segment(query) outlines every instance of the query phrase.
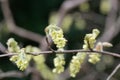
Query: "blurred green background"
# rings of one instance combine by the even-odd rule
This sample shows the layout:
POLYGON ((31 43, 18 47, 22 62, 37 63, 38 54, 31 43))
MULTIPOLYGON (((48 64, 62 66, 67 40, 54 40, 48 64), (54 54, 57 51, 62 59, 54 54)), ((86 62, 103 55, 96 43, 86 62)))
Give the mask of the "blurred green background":
MULTIPOLYGON (((109 13, 110 13, 110 6, 111 8, 110 0, 90 0, 86 2, 71 10, 70 11, 70 12, 66 14, 63 21, 62 26, 61 26, 64 32, 65 36, 68 41, 67 44, 66 49, 81 49, 83 44, 83 39, 86 33, 87 33, 91 32, 93 28, 96 28, 100 30, 101 34, 100 36, 101 36, 105 28, 106 18, 107 18, 109 13)), ((65 0, 9 0, 10 6, 11 11, 15 21, 16 25, 20 26, 20 27, 39 34, 44 36, 45 34, 44 30, 46 26, 50 24, 51 23, 55 23, 57 20, 57 13, 60 8, 60 7, 64 1, 65 0)), ((120 59, 112 56, 104 55, 103 54, 101 61, 95 65, 93 65, 87 62, 83 65, 84 67, 75 78, 71 78, 70 76, 67 80, 88 80, 89 77, 89 80, 106 80, 107 77, 113 70, 117 65, 118 64, 120 59)), ((39 46, 39 44, 30 40, 26 39, 9 32, 4 21, 3 12, 2 14, 1 5, 0 7, 0 41, 3 45, 7 47, 6 44, 8 38, 13 37, 20 43, 20 45, 24 47, 25 46, 30 44, 34 46, 39 46)), ((5 58, 0 58, 0 70, 4 71, 5 72, 13 70, 15 70, 19 71, 17 67, 12 63, 9 61, 9 57, 3 57, 5 58)), ((111 48, 105 48, 105 50, 113 52, 120 53, 120 32, 110 41, 114 46, 111 48)), ((55 56, 56 55, 51 55, 47 55, 46 62, 46 63, 51 70, 53 67, 53 63, 52 61, 55 56)), ((31 74, 27 76, 26 76, 23 78, 4 78, 0 80, 31 80, 31 74)), ((68 67, 69 63, 70 60, 73 54, 65 54, 66 60, 67 61, 66 68, 68 67)), ((113 77, 114 78, 110 80, 120 80, 120 69, 113 77)), ((119 8, 116 15, 117 16, 116 19, 120 16, 120 13, 119 8)), ((120 5, 120 4, 119 0, 118 1, 118 5, 120 5)), ((2 51, 0 54, 3 54, 2 51)))

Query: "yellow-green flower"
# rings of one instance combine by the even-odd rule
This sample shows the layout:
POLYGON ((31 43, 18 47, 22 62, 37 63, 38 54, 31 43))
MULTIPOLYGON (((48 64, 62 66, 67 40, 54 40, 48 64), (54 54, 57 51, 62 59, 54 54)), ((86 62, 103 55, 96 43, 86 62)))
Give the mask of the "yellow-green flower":
POLYGON ((49 35, 52 39, 54 43, 58 49, 60 48, 64 48, 64 47, 66 44, 67 40, 64 38, 62 29, 61 28, 56 26, 57 25, 51 25, 47 26, 45 30, 47 35, 49 35))
MULTIPOLYGON (((50 25, 46 27, 45 32, 46 30, 46 35, 51 37, 54 43, 58 49, 59 50, 65 50, 63 49, 65 46, 67 41, 64 37, 63 32, 61 28, 56 26, 57 25, 50 25)), ((64 67, 65 63, 64 55, 62 54, 57 54, 55 60, 54 58, 54 63, 55 69, 54 67, 53 72, 58 73, 60 73, 64 71, 64 67)))
POLYGON ((20 49, 20 46, 19 48, 18 43, 13 39, 15 38, 10 38, 10 40, 9 38, 7 42, 8 50, 9 52, 18 53, 20 49))
POLYGON ((100 61, 100 59, 101 55, 97 53, 91 53, 89 56, 88 62, 89 61, 91 63, 95 64, 100 61))
POLYGON ((73 57, 70 64, 70 75, 73 77, 77 76, 76 75, 80 70, 82 63, 83 63, 86 56, 86 55, 87 54, 78 52, 77 55, 73 56, 73 57))
MULTIPOLYGON (((83 62, 86 57, 86 53, 77 53, 77 55, 73 56, 73 57, 70 64, 70 75, 73 77, 77 76, 76 75, 79 71, 83 62)), ((93 49, 94 49, 94 45, 96 41, 96 37, 98 36, 99 32, 99 30, 95 29, 93 29, 92 33, 88 34, 87 33, 84 39, 83 50, 89 50, 89 47, 93 49)), ((89 54, 89 60, 88 61, 94 64, 98 62, 99 60, 100 62, 100 59, 101 55, 96 53, 97 54, 89 54)))
POLYGON ((65 65, 64 54, 57 54, 55 59, 54 57, 54 64, 55 68, 53 70, 54 73, 58 73, 58 74, 64 71, 64 66, 62 65, 65 65))
POLYGON ((67 40, 63 38, 58 38, 60 39, 57 39, 54 41, 56 45, 57 48, 60 49, 58 48, 63 48, 66 44, 67 40))
POLYGON ((88 46, 88 41, 89 43, 90 48, 92 48, 93 50, 94 46, 95 42, 96 42, 96 38, 100 32, 99 31, 98 29, 93 29, 92 33, 88 34, 87 33, 84 39, 84 44, 83 49, 88 50, 89 49, 88 46))
POLYGON ((20 70, 23 70, 27 68, 28 64, 28 59, 24 49, 21 49, 19 54, 17 55, 19 56, 16 62, 15 62, 17 65, 19 69, 20 67, 20 70))

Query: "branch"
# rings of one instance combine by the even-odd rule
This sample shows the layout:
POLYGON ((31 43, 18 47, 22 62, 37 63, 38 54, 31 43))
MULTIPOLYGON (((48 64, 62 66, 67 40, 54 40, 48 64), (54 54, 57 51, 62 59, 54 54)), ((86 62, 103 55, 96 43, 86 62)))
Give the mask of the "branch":
POLYGON ((20 77, 18 78, 24 77, 24 74, 22 72, 14 71, 11 71, 7 72, 0 72, 0 79, 8 77, 20 77))
POLYGON ((28 67, 24 72, 14 71, 12 71, 4 72, 0 70, 0 79, 8 77, 14 77, 19 78, 27 76, 28 74, 38 72, 37 70, 31 67, 28 67))
POLYGON ((110 80, 110 77, 111 79, 113 75, 117 72, 120 67, 120 64, 117 65, 117 66, 113 71, 108 77, 106 80, 110 80))
POLYGON ((119 33, 120 29, 120 14, 118 18, 117 19, 118 5, 118 0, 113 0, 115 1, 111 0, 111 9, 106 19, 105 29, 102 35, 99 39, 98 41, 105 41, 109 42, 110 41, 119 33), (106 36, 107 36, 107 37, 106 38, 106 36))
POLYGON ((4 54, 0 55, 0 57, 4 57, 9 56, 18 55, 15 53, 7 53, 9 54, 4 54))
MULTIPOLYGON (((97 53, 109 55, 120 58, 120 55, 116 53, 109 52, 105 51, 98 51, 92 50, 94 51, 87 50, 80 49, 76 50, 70 50, 58 51, 54 51, 55 53, 60 54, 67 54, 81 52, 85 52, 86 54, 93 53, 97 53)), ((53 51, 43 51, 41 52, 33 52, 27 53, 27 54, 35 56, 37 56, 41 54, 53 54, 53 51)), ((7 54, 0 55, 0 57, 10 56, 17 55, 16 53, 11 53, 7 52, 9 53, 7 54)))
POLYGON ((0 51, 4 53, 6 53, 6 49, 7 50, 0 41, 0 51))
POLYGON ((46 41, 50 50, 54 53, 54 51, 51 47, 49 42, 48 37, 46 37, 46 41))

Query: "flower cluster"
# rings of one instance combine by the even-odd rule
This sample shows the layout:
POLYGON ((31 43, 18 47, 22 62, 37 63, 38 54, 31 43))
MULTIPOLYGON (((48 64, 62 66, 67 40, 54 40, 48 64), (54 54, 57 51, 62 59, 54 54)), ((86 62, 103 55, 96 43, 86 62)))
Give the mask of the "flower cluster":
POLYGON ((50 26, 46 27, 45 32, 46 30, 46 34, 50 36, 52 39, 54 43, 58 49, 63 48, 66 44, 67 40, 64 38, 62 29, 61 28, 56 26, 57 25, 48 25, 50 26))
MULTIPOLYGON (((91 34, 86 34, 84 41, 85 45, 84 43, 83 47, 86 51, 87 50, 90 48, 93 49, 94 47, 95 41, 96 43, 96 38, 99 34, 100 33, 99 30, 95 29, 94 28, 91 34)), ((88 61, 91 63, 95 64, 100 61, 100 59, 101 55, 97 53, 92 53, 88 55, 90 56, 89 57, 88 61)), ((102 44, 99 43, 98 45, 101 50, 103 48, 99 46, 102 44)), ((101 51, 100 49, 99 51, 101 51)), ((97 46, 96 47, 97 49, 97 46)))
POLYGON ((101 55, 97 53, 91 53, 90 52, 88 61, 93 64, 95 64, 100 61, 100 59, 101 55))
POLYGON ((85 50, 89 50, 89 46, 92 50, 94 47, 94 45, 96 41, 96 38, 100 32, 99 31, 98 29, 93 29, 92 33, 88 34, 87 33, 84 39, 84 43, 83 48, 85 50))
POLYGON ((28 64, 28 60, 25 58, 27 58, 27 54, 26 56, 24 48, 22 49, 18 52, 18 55, 13 56, 10 58, 10 62, 11 61, 15 62, 19 69, 23 71, 23 70, 27 68, 28 64))
POLYGON ((59 73, 58 74, 64 71, 64 66, 62 66, 66 64, 65 63, 64 54, 57 54, 55 59, 54 57, 54 66, 57 67, 53 69, 54 74, 55 73, 59 73))
MULTIPOLYGON (((84 58, 85 59, 87 54, 78 52, 78 53, 74 56, 73 57, 70 64, 70 75, 73 77, 77 76, 76 75, 79 71, 83 62, 84 62, 84 58)), ((97 29, 93 29, 93 30, 91 34, 86 34, 85 39, 84 37, 84 42, 83 49, 85 50, 89 50, 89 48, 93 49, 94 47, 94 45, 96 41, 96 37, 98 36, 99 32, 97 29)), ((94 64, 99 61, 100 61, 100 57, 101 55, 97 53, 93 53, 95 54, 92 53, 90 54, 89 55, 89 59, 87 60, 91 63, 95 63, 94 64)))
MULTIPOLYGON (((62 53, 64 51, 64 47, 65 47, 67 41, 64 37, 63 32, 61 28, 56 26, 57 25, 48 25, 50 26, 46 27, 45 31, 46 31, 47 38, 51 38, 58 49, 57 50, 61 52, 55 55, 57 56, 54 59, 54 64, 55 68, 53 70, 54 74, 50 70, 46 65, 45 63, 45 59, 43 55, 36 56, 28 55, 27 54, 27 53, 34 52, 40 52, 40 49, 36 47, 30 46, 24 47, 26 48, 21 48, 19 47, 17 42, 13 39, 15 38, 10 38, 7 42, 8 48, 8 52, 13 53, 17 53, 11 57, 10 60, 11 61, 15 62, 15 63, 19 69, 23 71, 23 70, 27 68, 28 65, 30 60, 33 59, 36 65, 35 67, 39 70, 41 71, 41 75, 46 79, 48 79, 48 76, 49 76, 50 78, 51 76, 50 80, 53 80, 53 76, 55 75, 54 73, 58 73, 59 74, 63 72, 64 70, 65 61, 64 54, 59 54, 62 53), (43 75, 45 75, 48 74, 47 78, 46 76, 43 75)), ((79 72, 81 67, 82 67, 82 64, 86 58, 86 57, 88 54, 88 62, 93 63, 91 64, 95 64, 100 61, 101 54, 94 52, 87 54, 86 55, 86 52, 78 52, 77 54, 73 56, 71 61, 70 64, 69 68, 70 70, 70 76, 75 77, 78 72, 79 72)), ((99 51, 103 51, 103 47, 110 47, 113 45, 107 42, 98 42, 95 47, 96 38, 100 32, 98 31, 100 30, 94 29, 93 29, 92 33, 88 34, 87 33, 84 39, 83 50, 99 51)))
POLYGON ((10 58, 10 62, 11 61, 15 62, 19 69, 22 70, 26 69, 28 64, 28 61, 27 56, 25 52, 25 49, 24 48, 20 49, 20 47, 19 47, 17 42, 12 38, 10 38, 7 42, 8 48, 8 52, 15 53, 16 53, 18 54, 13 56, 10 58))
MULTIPOLYGON (((64 37, 63 32, 61 28, 56 26, 57 25, 50 25, 44 30, 46 31, 46 35, 51 37, 54 43, 58 49, 59 50, 62 52, 64 49, 63 49, 65 46, 67 41, 64 37)), ((54 67, 53 72, 58 73, 60 73, 64 71, 64 67, 65 63, 64 55, 62 54, 57 54, 55 60, 54 58, 54 63, 55 69, 54 67)))
MULTIPOLYGON (((89 61, 91 63, 95 64, 100 61, 101 54, 95 53, 91 53, 89 56, 88 62, 89 61)), ((97 51, 103 51, 103 47, 112 47, 112 44, 107 42, 98 42, 95 47, 94 50, 97 51)))
POLYGON ((77 76, 76 75, 79 71, 81 67, 82 63, 83 63, 86 56, 86 55, 87 54, 83 53, 78 52, 76 56, 73 56, 73 57, 70 64, 70 75, 73 77, 77 76))
POLYGON ((8 38, 7 45, 8 47, 8 51, 12 53, 16 53, 20 51, 20 46, 19 48, 18 43, 13 39, 15 38, 10 38, 9 40, 8 38))

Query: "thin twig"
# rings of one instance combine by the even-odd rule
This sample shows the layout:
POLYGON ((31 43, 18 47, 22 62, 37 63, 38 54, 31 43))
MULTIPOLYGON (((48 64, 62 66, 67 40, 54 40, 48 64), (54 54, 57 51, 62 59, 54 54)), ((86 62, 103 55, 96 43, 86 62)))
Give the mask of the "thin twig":
MULTIPOLYGON (((113 56, 118 57, 120 58, 120 55, 116 53, 113 53, 105 51, 98 51, 92 50, 94 51, 87 50, 89 51, 85 50, 81 49, 82 50, 78 49, 79 50, 65 50, 61 52, 62 51, 53 51, 58 54, 63 54, 63 53, 67 54, 81 52, 85 52, 94 53, 92 52, 103 54, 109 55, 113 56)), ((44 52, 34 53, 27 53, 35 56, 42 54, 50 54, 54 52, 50 51, 42 51, 44 52)))
POLYGON ((87 41, 88 47, 90 51, 94 51, 93 50, 90 45, 90 41, 88 39, 87 41))
POLYGON ((0 55, 0 57, 4 57, 9 56, 18 55, 15 53, 7 53, 9 54, 4 54, 0 55))
MULTIPOLYGON (((65 50, 61 52, 62 51, 56 51, 58 50, 54 51, 55 52, 55 53, 60 54, 67 54, 81 52, 85 52, 86 54, 93 53, 97 53, 109 55, 120 58, 120 55, 116 53, 109 52, 105 51, 98 51, 92 50, 94 51, 87 50, 80 49, 76 50, 65 50)), ((53 51, 41 51, 43 52, 31 52, 26 54, 28 54, 36 56, 42 54, 52 54, 53 53, 53 51)), ((10 56, 14 55, 18 55, 15 53, 10 53, 6 54, 0 55, 0 57, 10 56)))
POLYGON ((117 72, 120 67, 120 64, 117 65, 117 66, 113 71, 107 78, 106 80, 110 80, 110 77, 111 79, 113 75, 117 72))
POLYGON ((54 53, 56 52, 51 48, 48 38, 48 37, 46 37, 46 41, 50 50, 54 53))

